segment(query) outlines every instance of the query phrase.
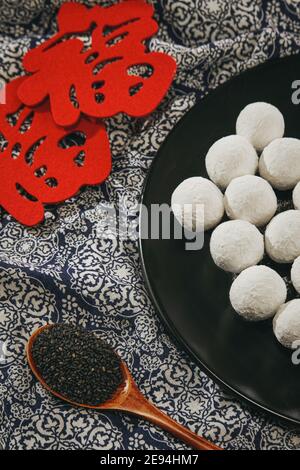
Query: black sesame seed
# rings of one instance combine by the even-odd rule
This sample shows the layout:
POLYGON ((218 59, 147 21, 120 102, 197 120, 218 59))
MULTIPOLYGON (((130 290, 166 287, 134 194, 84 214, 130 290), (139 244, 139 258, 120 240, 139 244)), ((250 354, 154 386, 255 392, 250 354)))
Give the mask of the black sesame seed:
POLYGON ((42 331, 36 338, 32 347, 32 357, 39 373, 47 385, 54 391, 74 402, 94 406, 105 402, 112 397, 123 380, 120 359, 110 346, 101 340, 92 332, 67 324, 56 324, 42 331))

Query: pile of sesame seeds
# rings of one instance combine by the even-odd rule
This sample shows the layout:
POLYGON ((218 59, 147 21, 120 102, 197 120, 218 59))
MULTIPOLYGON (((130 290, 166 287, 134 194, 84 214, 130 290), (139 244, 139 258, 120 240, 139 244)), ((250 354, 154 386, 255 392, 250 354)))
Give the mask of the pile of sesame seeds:
POLYGON ((32 346, 32 356, 38 371, 45 382, 51 389, 68 399, 79 404, 84 404, 92 406, 102 404, 112 397, 123 380, 120 359, 110 346, 101 340, 92 332, 67 324, 56 324, 43 330, 36 338, 32 346))

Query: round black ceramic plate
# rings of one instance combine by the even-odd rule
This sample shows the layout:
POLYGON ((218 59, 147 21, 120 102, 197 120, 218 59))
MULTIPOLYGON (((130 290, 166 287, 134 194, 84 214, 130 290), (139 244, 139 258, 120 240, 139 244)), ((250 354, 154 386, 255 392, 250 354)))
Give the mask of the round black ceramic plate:
MULTIPOLYGON (((300 423, 300 366, 293 365, 290 351, 283 348, 273 336, 271 321, 255 323, 247 322, 234 313, 229 302, 229 293, 232 277, 217 268, 212 261, 209 251, 209 232, 205 237, 204 249, 197 251, 186 251, 184 240, 162 240, 140 239, 140 246, 145 277, 150 293, 159 313, 173 335, 202 367, 216 380, 250 402, 280 417, 300 423)), ((272 61, 242 74, 219 88, 197 103, 176 126, 161 148, 150 170, 144 190, 143 203, 148 209, 152 203, 170 203, 171 195, 176 186, 185 178, 198 175, 206 177, 205 156, 209 148, 218 138, 235 133, 235 121, 242 108, 250 102, 261 101, 270 102, 279 108, 285 117, 286 127, 285 135, 300 138, 300 106, 292 104, 292 82, 300 77, 300 56, 272 61)))

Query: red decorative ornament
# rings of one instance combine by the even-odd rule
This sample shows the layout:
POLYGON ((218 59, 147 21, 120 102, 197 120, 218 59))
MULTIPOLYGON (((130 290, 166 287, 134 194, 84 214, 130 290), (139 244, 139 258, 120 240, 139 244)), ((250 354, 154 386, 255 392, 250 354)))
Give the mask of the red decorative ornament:
POLYGON ((163 53, 147 52, 144 42, 157 32, 158 27, 153 17, 153 6, 142 0, 129 0, 107 8, 97 6, 90 8, 78 3, 64 3, 58 13, 58 33, 41 45, 25 54, 23 64, 29 75, 17 79, 6 85, 6 104, 0 105, 0 174, 2 178, 0 189, 0 205, 21 223, 31 226, 41 222, 44 217, 44 205, 60 202, 74 195, 82 185, 98 184, 105 180, 111 169, 110 147, 104 124, 101 120, 92 118, 106 118, 122 112, 135 117, 143 116, 153 111, 167 92, 176 70, 176 64, 173 58, 163 53), (91 40, 86 46, 86 38, 91 40))
POLYGON ((98 6, 90 8, 78 3, 64 3, 58 13, 58 33, 38 47, 30 51, 25 55, 23 63, 26 71, 32 75, 23 80, 18 90, 18 95, 21 101, 28 106, 37 106, 49 97, 51 112, 56 123, 61 126, 76 125, 82 113, 95 118, 106 118, 122 112, 134 117, 144 116, 152 112, 160 102, 170 86, 176 70, 176 64, 173 58, 166 54, 155 52, 146 52, 144 41, 156 33, 158 29, 156 21, 152 18, 154 11, 153 6, 142 0, 129 0, 106 8, 98 6), (82 39, 77 37, 85 34, 91 34, 91 45, 86 48, 82 39), (136 66, 144 68, 148 74, 139 73, 136 66))
POLYGON ((108 176, 111 168, 111 161, 109 143, 104 124, 100 122, 95 123, 83 118, 75 128, 63 129, 55 124, 52 117, 47 103, 33 109, 28 108, 21 103, 17 95, 17 89, 23 84, 26 79, 22 77, 12 81, 6 87, 6 104, 0 105, 0 130, 2 141, 0 147, 0 173, 1 177, 0 194, 0 205, 12 215, 17 221, 30 226, 42 222, 44 215, 43 203, 56 203, 64 200, 74 195, 81 186, 99 184, 108 176))

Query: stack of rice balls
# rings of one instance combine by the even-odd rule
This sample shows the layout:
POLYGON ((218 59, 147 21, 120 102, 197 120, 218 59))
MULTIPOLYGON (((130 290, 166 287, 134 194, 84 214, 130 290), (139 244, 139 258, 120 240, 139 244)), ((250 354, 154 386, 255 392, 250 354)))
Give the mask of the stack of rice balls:
POLYGON ((175 216, 186 229, 193 230, 197 227, 197 219, 204 215, 204 230, 214 229, 210 241, 210 250, 214 263, 223 270, 234 274, 233 282, 229 293, 230 301, 235 312, 248 320, 257 321, 273 317, 273 330, 278 342, 291 349, 294 342, 300 340, 300 299, 294 298, 287 303, 287 287, 283 278, 273 269, 262 262, 266 254, 272 262, 291 265, 291 280, 295 290, 295 297, 300 293, 300 139, 283 137, 285 128, 284 117, 278 109, 270 103, 261 102, 248 104, 240 113, 236 122, 236 134, 221 138, 210 147, 205 160, 206 168, 209 179, 197 176, 184 180, 175 190, 172 196, 172 208, 175 216), (280 192, 292 190, 293 208, 279 213, 276 192, 280 197, 280 192), (194 208, 186 215, 183 207, 187 204, 194 208), (222 222, 225 211, 229 220, 222 222))

